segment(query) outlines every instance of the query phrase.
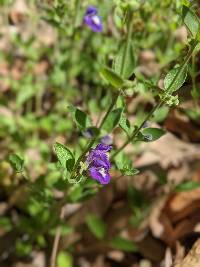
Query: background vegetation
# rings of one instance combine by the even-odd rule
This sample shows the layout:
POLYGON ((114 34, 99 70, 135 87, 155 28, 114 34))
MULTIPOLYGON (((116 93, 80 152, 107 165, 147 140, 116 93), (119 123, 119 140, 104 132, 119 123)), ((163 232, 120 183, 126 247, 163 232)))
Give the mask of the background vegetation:
MULTIPOLYGON (((183 24, 181 13, 183 2, 188 5, 187 1, 173 0, 126 1, 68 0, 0 0, 0 6, 0 190, 0 266, 24 267, 29 266, 42 267, 49 266, 56 230, 60 224, 61 237, 57 261, 57 267, 86 266, 132 266, 136 267, 163 266, 168 267, 166 249, 172 248, 172 254, 177 260, 182 246, 187 251, 199 233, 199 183, 200 175, 199 152, 200 133, 199 82, 199 60, 198 45, 189 62, 187 77, 179 93, 179 106, 165 105, 157 109, 154 116, 147 122, 148 126, 165 129, 167 134, 155 142, 136 142, 126 147, 123 153, 119 154, 111 171, 111 183, 103 187, 90 178, 79 184, 70 184, 67 178, 58 165, 53 146, 56 142, 64 144, 72 151, 77 159, 88 141, 87 124, 83 127, 82 120, 74 119, 73 107, 79 108, 89 116, 94 125, 98 124, 112 102, 113 96, 112 86, 102 78, 102 66, 112 67, 113 62, 127 36, 126 19, 123 11, 131 7, 133 14, 131 22, 132 40, 131 67, 133 71, 129 77, 129 83, 123 95, 117 99, 116 108, 123 108, 125 114, 130 123, 127 128, 122 123, 111 132, 108 123, 102 134, 109 132, 115 149, 123 144, 134 125, 139 125, 155 104, 167 73, 175 66, 182 63, 189 49, 190 36, 183 24), (96 34, 82 21, 88 5, 96 6, 103 23, 103 31, 96 34), (131 173, 118 173, 130 160, 134 167, 131 173), (63 218, 59 218, 59 209, 64 204, 63 218)), ((191 3, 198 17, 199 8, 197 3, 191 3)))

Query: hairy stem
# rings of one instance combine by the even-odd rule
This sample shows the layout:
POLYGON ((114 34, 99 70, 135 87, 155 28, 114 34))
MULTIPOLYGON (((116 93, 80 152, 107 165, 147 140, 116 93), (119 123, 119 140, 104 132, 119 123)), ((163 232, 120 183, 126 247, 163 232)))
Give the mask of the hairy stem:
MULTIPOLYGON (((165 100, 160 100, 147 115, 140 125, 140 126, 136 128, 130 136, 118 150, 112 155, 111 159, 114 159, 129 143, 133 141, 140 131, 145 123, 151 118, 155 111, 163 105, 164 101, 165 100)), ((179 69, 175 76, 172 80, 169 86, 166 91, 165 95, 167 96, 170 93, 174 93, 170 91, 172 87, 178 78, 179 78, 187 64, 191 57, 196 47, 197 43, 195 42, 192 46, 185 58, 185 59, 179 69)))
MULTIPOLYGON (((128 12, 127 31, 127 37, 126 48, 124 52, 122 65, 121 67, 120 74, 123 75, 123 73, 127 56, 128 56, 127 51, 128 51, 128 47, 130 44, 131 37, 132 33, 132 15, 133 15, 132 11, 130 11, 128 12)), ((74 169, 71 175, 71 178, 76 177, 76 174, 80 163, 84 158, 87 153, 91 148, 95 142, 98 136, 96 136, 90 141, 78 159, 74 167, 74 169)), ((119 96, 121 91, 119 89, 118 91, 114 96, 110 105, 107 111, 100 124, 99 129, 99 133, 102 128, 107 118, 113 109, 119 96)))

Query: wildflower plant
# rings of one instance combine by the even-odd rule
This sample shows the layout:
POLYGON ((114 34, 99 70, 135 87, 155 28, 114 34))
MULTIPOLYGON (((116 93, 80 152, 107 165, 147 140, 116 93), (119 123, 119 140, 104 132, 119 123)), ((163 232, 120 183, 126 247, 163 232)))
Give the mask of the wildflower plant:
MULTIPOLYGON (((49 207, 49 212, 45 218, 37 216, 44 220, 38 226, 47 224, 51 228, 57 226, 62 218, 62 208, 65 203, 69 202, 73 203, 82 201, 97 193, 102 187, 107 186, 121 176, 133 176, 139 172, 134 166, 134 163, 124 149, 129 145, 133 147, 139 142, 155 142, 167 132, 163 128, 151 127, 151 121, 153 116, 178 105, 180 100, 177 92, 183 85, 186 80, 188 71, 188 65, 200 41, 200 21, 194 11, 191 3, 185 0, 180 4, 182 11, 179 18, 187 28, 189 35, 187 43, 181 50, 178 57, 175 49, 173 56, 177 59, 168 59, 169 53, 163 61, 164 67, 171 62, 175 65, 166 73, 166 68, 162 68, 163 74, 153 79, 149 79, 138 72, 138 54, 141 47, 146 47, 147 40, 143 38, 144 24, 137 17, 134 25, 135 14, 143 7, 147 6, 143 16, 147 16, 151 1, 134 1, 114 0, 112 7, 113 15, 111 24, 107 14, 98 6, 84 6, 80 0, 72 1, 74 8, 62 1, 52 9, 46 11, 48 15, 46 21, 57 27, 61 50, 60 54, 56 49, 50 54, 58 63, 57 67, 52 64, 52 72, 50 79, 52 94, 57 93, 60 101, 56 106, 57 113, 64 107, 64 113, 59 117, 54 116, 50 122, 46 119, 43 131, 57 131, 58 135, 64 131, 68 140, 67 145, 63 142, 56 142, 54 134, 50 138, 55 140, 54 151, 58 160, 55 164, 51 162, 49 169, 61 178, 56 184, 57 188, 62 188, 63 194, 59 199, 44 202, 42 208, 37 210, 39 215, 43 214, 49 207), (137 123, 132 123, 129 119, 126 100, 131 92, 132 95, 137 94, 141 86, 151 97, 153 106, 137 123), (65 87, 69 80, 70 92, 65 92, 70 100, 73 99, 77 105, 70 105, 63 96, 65 87), (78 108, 80 92, 79 90, 77 96, 74 92, 76 86, 81 89, 82 108, 78 108), (119 143, 114 137, 116 132, 124 133, 119 143), (65 54, 63 49, 64 45, 69 46, 71 53, 65 54), (165 75, 162 88, 158 86, 158 80, 165 75), (114 42, 109 41, 110 31, 113 31, 114 42), (91 80, 86 91, 81 81, 87 83, 91 80), (141 39, 140 46, 135 40, 138 34, 141 39), (68 67, 66 76, 63 74, 67 61, 68 67), (65 120, 66 111, 70 118, 66 124, 65 120), (142 28, 135 35, 135 27, 142 28), (75 81, 74 77, 80 77, 79 82, 75 81), (64 34, 64 39, 60 38, 60 34, 64 34), (76 133, 72 128, 76 124, 76 133), (87 50, 89 46, 91 50, 89 54, 87 50), (80 56, 82 60, 80 65, 79 60, 80 56), (75 142, 73 137, 78 138, 75 142), (65 14, 68 10, 69 16, 65 14), (70 28, 65 25, 72 25, 70 28), (106 46, 103 45, 105 39, 106 46), (94 104, 94 95, 96 100, 94 104)), ((24 167, 24 161, 16 155, 12 155, 9 160, 14 169, 26 176, 27 171, 24 167)), ((55 257, 57 248, 53 246, 51 267, 55 267, 55 257)), ((41 193, 49 200, 53 192, 47 190, 41 193)), ((39 94, 36 98, 36 107, 40 107, 41 99, 39 94)), ((55 233, 56 245, 61 234, 61 230, 55 233)), ((47 157, 48 145, 42 146, 44 150, 43 154, 47 157)), ((89 218, 89 226, 94 221, 100 222, 95 218, 89 218)), ((38 229, 38 233, 45 232, 45 229, 38 229)), ((30 208, 30 214, 33 210, 34 217, 37 212, 30 208)), ((155 25, 150 25, 150 33, 155 25)), ((28 69, 33 65, 32 60, 28 69)), ((23 96, 21 101, 28 96, 23 96)), ((25 107, 31 109, 31 105, 25 107)), ((42 111, 38 108, 38 114, 42 111)), ((151 37, 147 41, 151 42, 151 37)), ((37 126, 38 121, 34 121, 37 126)), ((98 238, 102 236, 97 234, 98 238)), ((39 87, 43 88, 43 84, 39 87)), ((16 91, 20 88, 16 87, 16 91)))
MULTIPOLYGON (((199 41, 199 20, 188 4, 183 5, 182 10, 182 20, 190 33, 190 38, 188 52, 181 63, 168 72, 164 79, 164 88, 160 89, 156 84, 143 80, 149 90, 151 90, 157 102, 141 123, 138 125, 132 126, 125 114, 126 108, 124 98, 127 90, 131 88, 133 91, 139 80, 136 76, 134 81, 131 78, 135 69, 136 55, 134 54, 133 39, 133 28, 132 24, 134 12, 133 4, 122 5, 119 3, 118 8, 121 8, 124 15, 124 20, 126 31, 124 39, 120 44, 119 52, 114 56, 112 69, 108 66, 102 65, 100 70, 100 74, 106 84, 112 88, 112 101, 99 125, 94 127, 88 114, 81 110, 75 107, 70 107, 69 110, 78 128, 89 140, 85 147, 77 159, 69 149, 62 145, 60 150, 60 144, 55 144, 55 150, 59 160, 66 171, 65 178, 74 183, 86 180, 79 178, 83 176, 94 179, 101 184, 105 185, 109 183, 111 178, 110 173, 111 168, 118 168, 123 174, 123 170, 129 168, 130 176, 138 172, 128 160, 124 166, 119 166, 117 158, 119 154, 123 152, 127 145, 139 141, 150 142, 158 139, 165 134, 165 130, 158 128, 146 127, 147 123, 158 109, 164 106, 173 106, 178 105, 179 99, 176 93, 186 80, 188 67, 188 63, 199 41), (111 134, 116 127, 120 127, 126 134, 127 138, 119 148, 113 144, 111 151, 110 141, 107 135, 111 134), (121 106, 117 107, 119 99, 123 100, 121 106), (104 140, 104 144, 100 141, 104 140)), ((84 23, 88 26, 97 34, 101 34, 103 28, 101 19, 98 13, 98 7, 89 6, 86 10, 83 19, 84 23)))

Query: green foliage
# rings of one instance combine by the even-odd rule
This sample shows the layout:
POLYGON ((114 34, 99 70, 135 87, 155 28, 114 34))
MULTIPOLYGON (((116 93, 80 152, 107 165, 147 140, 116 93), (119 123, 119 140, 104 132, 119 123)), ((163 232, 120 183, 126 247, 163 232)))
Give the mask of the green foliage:
POLYGON ((114 63, 114 69, 116 73, 126 79, 130 78, 134 71, 135 65, 134 48, 131 42, 130 41, 127 45, 126 41, 125 43, 122 43, 121 48, 120 46, 119 52, 115 58, 114 63))
POLYGON ((112 239, 111 244, 113 248, 128 252, 136 252, 137 250, 137 246, 131 241, 126 239, 119 236, 116 237, 112 239))
POLYGON ((58 159, 61 165, 65 170, 65 168, 69 171, 71 171, 74 165, 75 161, 74 157, 70 150, 65 146, 59 143, 57 143, 54 145, 54 149, 56 153, 58 159))
POLYGON ((121 170, 122 174, 126 176, 131 176, 135 175, 139 173, 139 170, 134 168, 127 165, 126 167, 126 165, 122 167, 124 168, 122 169, 121 170))
POLYGON ((105 68, 102 68, 100 73, 104 80, 108 83, 114 87, 119 89, 120 88, 123 86, 124 82, 124 80, 116 73, 111 69, 107 67, 103 67, 105 68))
POLYGON ((106 231, 106 226, 104 222, 99 218, 95 215, 92 214, 88 215, 87 215, 86 219, 86 223, 89 229, 92 233, 97 239, 103 239, 105 237, 106 231))
POLYGON ((31 253, 32 249, 32 245, 30 243, 24 242, 20 240, 19 239, 16 243, 16 251, 17 255, 22 256, 20 257, 27 256, 31 253))
POLYGON ((200 182, 196 181, 185 181, 187 182, 183 182, 178 185, 175 187, 175 191, 181 192, 182 191, 188 191, 196 189, 200 187, 200 182))
POLYGON ((124 113, 122 113, 121 116, 119 124, 120 126, 125 132, 129 137, 130 133, 131 135, 132 129, 131 125, 129 121, 126 117, 124 113))
POLYGON ((164 89, 167 91, 174 92, 178 90, 183 84, 185 82, 187 75, 187 73, 188 69, 186 65, 185 68, 181 71, 180 72, 180 67, 172 69, 166 76, 164 80, 164 89))
POLYGON ((24 164, 24 160, 20 158, 17 154, 10 154, 8 158, 8 160, 14 170, 18 172, 22 172, 23 170, 24 164))
POLYGON ((120 121, 120 120, 123 110, 122 108, 118 108, 116 109, 115 109, 111 112, 110 113, 106 119, 103 125, 103 129, 109 133, 110 132, 116 127, 117 127, 120 121))
MULTIPOLYGON (((16 235, 12 235, 16 249, 12 249, 13 258, 20 257, 20 262, 32 255, 32 251, 49 251, 50 241, 59 225, 61 230, 61 235, 66 235, 78 229, 69 227, 67 222, 62 222, 59 218, 57 205, 64 204, 82 205, 101 190, 102 186, 89 177, 86 159, 89 151, 88 143, 95 147, 106 133, 114 135, 111 156, 115 155, 119 142, 124 142, 139 128, 140 114, 147 113, 159 97, 166 104, 158 109, 153 119, 160 124, 166 117, 170 106, 178 104, 178 95, 173 95, 185 82, 187 74, 187 67, 177 75, 189 46, 179 38, 177 30, 180 26, 180 11, 182 7, 181 1, 141 1, 132 0, 96 1, 59 0, 51 1, 25 1, 25 10, 15 11, 15 1, 1 0, 2 13, 1 26, 2 30, 1 35, 2 42, 0 54, 1 63, 0 70, 1 79, 0 84, 0 146, 2 154, 0 165, 0 177, 3 201, 13 202, 0 220, 0 226, 6 234, 13 230, 16 235), (89 4, 96 6, 103 22, 103 33, 94 33, 83 22, 84 12, 89 4), (97 129, 117 93, 120 93, 101 129, 97 129), (164 82, 164 91, 158 88, 158 82, 163 76, 163 72, 167 73, 164 82), (57 140, 62 140, 63 144, 57 143, 53 146, 59 162, 55 163, 52 146, 57 140), (22 183, 20 179, 25 170, 30 178, 22 183), (76 169, 75 162, 84 150, 86 151, 76 169), (9 164, 3 160, 4 155, 9 162, 17 174, 10 171, 9 164), (26 155, 26 165, 24 169, 24 160, 18 155, 26 155), (134 117, 133 125, 130 125, 129 116, 134 117), (93 138, 86 136, 88 130, 93 138), (105 80, 99 79, 99 73, 105 80), (169 18, 166 24, 166 13, 169 18), (14 150, 18 154, 11 154, 14 150), (29 238, 23 241, 24 236, 29 238), (171 66, 176 67, 170 70, 171 66)), ((135 188, 128 188, 128 203, 132 211, 130 224, 137 228, 148 213, 147 196, 135 188)), ((133 158, 121 151, 116 157, 112 157, 112 175, 118 170, 124 175, 133 176, 139 172, 134 167, 133 158)), ((148 142, 156 140, 164 134, 163 129, 147 128, 140 130, 139 134, 132 140, 134 156, 141 153, 141 143, 136 140, 148 142)), ((190 2, 185 0, 184 3, 189 2, 183 8, 182 19, 194 39, 199 39, 199 20, 192 8, 190 2)), ((86 222, 88 228, 97 239, 106 239, 107 224, 95 215, 88 215, 86 222)), ((111 243, 113 248, 129 252, 138 250, 133 242, 117 236, 111 243)), ((73 266, 72 255, 65 251, 60 251, 57 262, 58 267, 73 266)), ((190 181, 179 185, 174 190, 189 190, 199 187, 199 183, 190 181)), ((199 121, 199 112, 195 102, 195 108, 184 112, 198 125, 199 121)), ((197 84, 194 97, 198 98, 198 68, 193 70, 193 88, 197 84)), ((76 244, 72 243, 69 248, 72 253, 76 250, 76 244)), ((168 175, 160 178, 160 183, 166 183, 168 175)), ((4 264, 14 263, 9 259, 4 264)))
POLYGON ((182 18, 184 23, 194 39, 199 38, 200 25, 200 21, 197 15, 188 7, 184 5, 183 4, 182 13, 182 18))
POLYGON ((141 132, 143 136, 142 141, 151 142, 149 141, 154 141, 162 137, 166 132, 163 130, 159 128, 145 128, 141 130, 141 132))
POLYGON ((89 127, 91 127, 91 121, 88 115, 84 112, 77 108, 73 106, 69 106, 68 108, 72 115, 73 119, 77 126, 80 130, 84 130, 89 127))
POLYGON ((68 253, 64 251, 60 251, 57 258, 57 266, 60 267, 73 267, 73 260, 72 256, 68 253))

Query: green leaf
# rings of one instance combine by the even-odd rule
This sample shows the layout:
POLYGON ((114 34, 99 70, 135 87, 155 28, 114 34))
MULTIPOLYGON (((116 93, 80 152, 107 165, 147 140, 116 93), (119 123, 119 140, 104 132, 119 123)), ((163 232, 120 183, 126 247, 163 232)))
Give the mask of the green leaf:
POLYGON ((182 12, 182 16, 183 22, 186 26, 189 31, 193 37, 194 38, 196 39, 198 37, 200 28, 200 21, 197 15, 188 7, 184 5, 183 4, 182 12))
POLYGON ((75 161, 74 157, 70 150, 65 146, 59 143, 57 143, 54 145, 54 149, 58 159, 62 167, 68 169, 66 170, 71 171, 74 165, 75 161))
POLYGON ((132 44, 130 41, 127 45, 127 43, 123 43, 115 59, 114 64, 114 69, 117 74, 121 75, 124 79, 128 79, 133 74, 135 66, 135 61, 134 52, 133 54, 134 49, 132 44), (125 57, 123 56, 126 55, 125 57))
POLYGON ((106 226, 104 222, 99 218, 95 215, 94 215, 91 214, 86 217, 86 223, 88 227, 94 236, 98 239, 103 239, 106 233, 106 226))
POLYGON ((164 83, 164 89, 166 90, 170 90, 170 92, 173 92, 177 90, 182 86, 185 81, 187 76, 187 72, 188 70, 187 65, 179 74, 176 78, 176 80, 174 80, 175 76, 176 76, 180 69, 180 67, 175 68, 169 71, 167 75, 165 76, 164 83))
POLYGON ((117 88, 121 88, 123 86, 124 82, 124 80, 116 73, 111 69, 107 67, 105 67, 101 69, 100 73, 105 81, 106 81, 114 87, 117 88))
POLYGON ((111 244, 113 248, 129 252, 136 252, 137 250, 137 246, 131 241, 123 238, 119 236, 115 237, 111 242, 111 244))
POLYGON ((127 168, 127 165, 130 169, 132 166, 132 160, 127 155, 122 152, 120 152, 115 158, 115 162, 117 169, 121 171, 122 170, 125 168, 127 168))
POLYGON ((144 128, 141 132, 143 136, 143 140, 140 141, 145 141, 149 142, 150 141, 154 141, 158 139, 163 136, 166 132, 162 129, 158 128, 144 128))
POLYGON ((103 129, 107 131, 107 132, 111 132, 119 123, 123 110, 122 108, 118 108, 114 110, 108 115, 108 116, 103 125, 103 129))
POLYGON ((88 115, 84 112, 77 108, 73 106, 69 106, 68 108, 72 115, 73 119, 75 122, 77 126, 80 130, 84 130, 89 127, 91 127, 92 124, 90 119, 88 115))
POLYGON ((179 191, 189 191, 200 187, 200 182, 196 181, 189 181, 181 183, 175 187, 175 191, 181 192, 179 191))
POLYGON ((129 166, 124 166, 122 170, 121 169, 122 174, 127 176, 131 176, 135 175, 139 173, 139 170, 129 166))
POLYGON ((71 255, 71 254, 68 253, 64 251, 60 251, 57 258, 57 266, 60 267, 73 267, 73 259, 71 255))
POLYGON ((30 255, 31 252, 33 248, 32 249, 32 244, 31 244, 27 242, 25 242, 21 240, 17 240, 15 246, 15 250, 17 255, 22 257, 30 255))
POLYGON ((161 107, 154 112, 154 115, 153 120, 159 123, 163 121, 164 121, 167 116, 169 112, 169 107, 167 106, 163 106, 161 107))
POLYGON ((128 136, 131 134, 132 130, 129 120, 127 119, 124 113, 122 113, 121 116, 119 124, 120 126, 125 132, 128 136))
POLYGON ((23 170, 24 164, 24 160, 20 158, 17 154, 10 154, 8 158, 8 160, 12 167, 15 171, 20 172, 23 170))

